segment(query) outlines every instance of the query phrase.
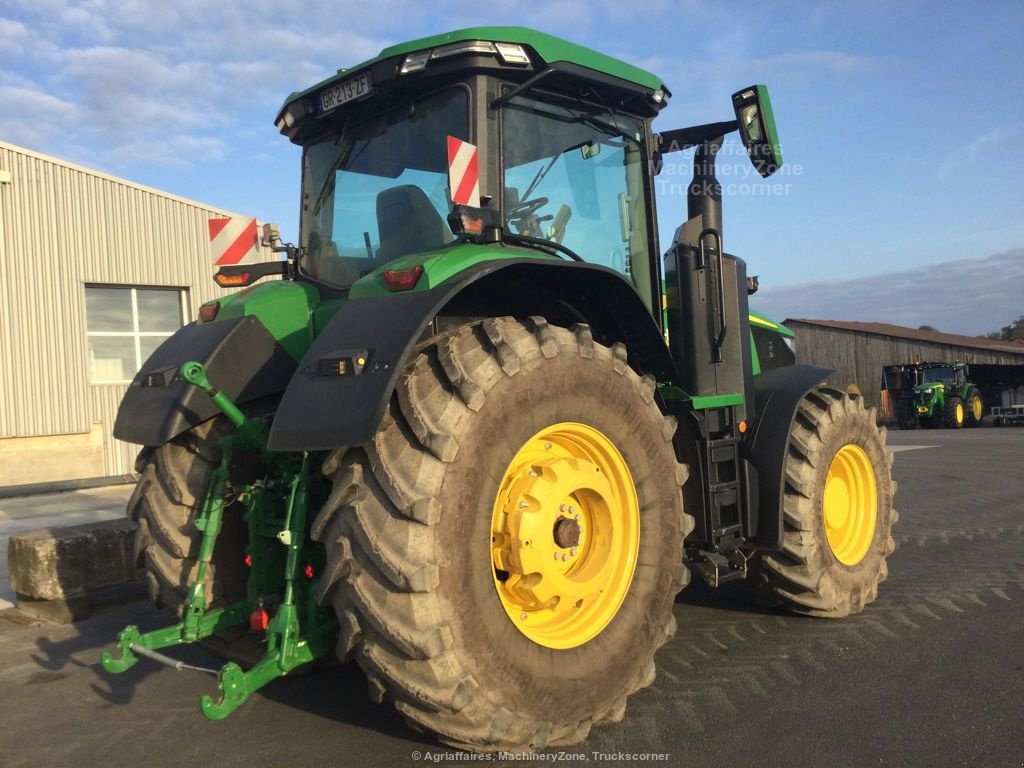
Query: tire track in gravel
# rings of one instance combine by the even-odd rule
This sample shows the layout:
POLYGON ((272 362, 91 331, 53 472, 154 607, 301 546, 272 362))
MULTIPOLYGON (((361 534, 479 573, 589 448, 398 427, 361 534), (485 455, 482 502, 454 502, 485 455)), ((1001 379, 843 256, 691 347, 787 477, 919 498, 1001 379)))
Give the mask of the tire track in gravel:
POLYGON ((631 702, 627 723, 642 723, 655 732, 668 729, 693 734, 709 732, 708 712, 737 713, 751 701, 766 700, 779 694, 779 688, 800 686, 827 672, 836 658, 852 654, 866 657, 883 650, 887 644, 905 642, 919 631, 933 631, 937 622, 969 620, 971 611, 1000 601, 1024 600, 1024 525, 991 530, 968 528, 913 534, 890 559, 890 578, 880 587, 880 597, 861 614, 838 621, 801 617, 758 607, 741 586, 727 585, 716 593, 695 582, 675 606, 679 629, 676 638, 657 655, 658 675, 654 685, 631 702))

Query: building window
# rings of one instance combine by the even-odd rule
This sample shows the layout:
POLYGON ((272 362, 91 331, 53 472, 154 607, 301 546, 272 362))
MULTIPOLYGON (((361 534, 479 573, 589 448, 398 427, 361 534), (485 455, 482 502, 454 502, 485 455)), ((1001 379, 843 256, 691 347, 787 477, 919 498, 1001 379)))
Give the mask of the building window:
POLYGON ((183 325, 187 310, 187 291, 177 288, 145 288, 89 285, 85 287, 87 328, 90 364, 90 381, 94 384, 128 383, 156 348, 183 325))

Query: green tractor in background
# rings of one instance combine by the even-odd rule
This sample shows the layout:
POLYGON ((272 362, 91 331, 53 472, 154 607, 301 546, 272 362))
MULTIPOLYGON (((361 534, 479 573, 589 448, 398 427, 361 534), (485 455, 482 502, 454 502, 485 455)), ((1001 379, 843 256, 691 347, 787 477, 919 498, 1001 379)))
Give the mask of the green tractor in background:
POLYGON ((579 743, 595 724, 623 719, 629 695, 654 681, 654 653, 676 633, 675 598, 695 571, 713 585, 741 578, 795 612, 835 618, 858 612, 876 597, 893 545, 891 453, 857 391, 826 385, 831 369, 795 365, 791 331, 749 311, 746 263, 724 251, 721 196, 714 160, 728 133, 738 131, 762 177, 783 163, 766 88, 752 85, 731 96, 735 119, 656 133, 651 124, 671 95, 656 75, 532 29, 483 26, 405 43, 287 99, 277 128, 303 149, 300 244, 278 245, 285 262, 222 268, 216 280, 245 290, 201 307, 198 319, 161 345, 134 379, 120 408, 114 434, 142 446, 139 485, 127 508, 138 525, 135 549, 157 599, 179 612, 179 623, 147 634, 128 626, 102 665, 119 673, 144 658, 182 669, 166 648, 199 641, 234 659, 219 670, 219 695, 200 701, 208 718, 223 718, 265 683, 331 653, 362 666, 372 696, 447 743, 474 749, 540 747, 579 743), (664 252, 659 243, 653 184, 664 154, 694 148, 687 217, 664 252))
POLYGON ((914 429, 919 422, 922 426, 933 428, 937 427, 956 428, 981 426, 984 414, 984 405, 981 393, 977 386, 968 381, 969 372, 968 365, 961 363, 927 363, 914 366, 916 381, 913 387, 912 398, 902 400, 896 416, 901 429, 914 429))

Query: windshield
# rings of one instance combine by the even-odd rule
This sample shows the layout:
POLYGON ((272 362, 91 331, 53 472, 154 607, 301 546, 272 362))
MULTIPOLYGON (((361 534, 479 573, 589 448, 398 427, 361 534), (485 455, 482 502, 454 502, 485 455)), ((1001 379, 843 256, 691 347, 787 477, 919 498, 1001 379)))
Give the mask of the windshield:
POLYGON ((643 184, 643 123, 638 119, 577 104, 555 104, 517 96, 503 106, 504 215, 506 232, 558 242, 589 262, 611 267, 631 280, 648 303, 650 274, 645 196, 643 184))
POLYGON ((939 367, 933 368, 923 369, 922 383, 937 382, 952 383, 954 380, 954 371, 952 367, 939 367))
POLYGON ((303 177, 304 202, 301 229, 301 245, 306 249, 300 265, 304 274, 337 287, 346 288, 364 275, 403 255, 442 247, 453 239, 445 219, 451 207, 448 187, 447 136, 468 140, 468 95, 464 88, 450 88, 359 124, 342 126, 339 132, 307 147, 304 154, 303 177))

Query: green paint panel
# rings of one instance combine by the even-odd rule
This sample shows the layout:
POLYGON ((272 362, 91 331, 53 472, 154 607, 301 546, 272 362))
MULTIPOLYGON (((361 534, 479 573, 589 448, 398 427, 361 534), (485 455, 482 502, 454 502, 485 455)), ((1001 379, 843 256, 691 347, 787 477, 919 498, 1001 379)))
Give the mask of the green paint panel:
POLYGON ((274 281, 254 285, 239 292, 218 300, 221 305, 215 322, 249 316, 256 316, 273 336, 296 361, 301 360, 313 339, 312 316, 319 303, 319 294, 315 287, 307 283, 290 281, 274 281))
POLYGON ((795 333, 787 327, 754 310, 749 310, 749 319, 750 323, 762 327, 771 329, 784 336, 791 337, 795 337, 795 333))
POLYGON ((287 98, 283 107, 299 98, 314 94, 324 87, 347 78, 384 60, 436 47, 460 42, 477 40, 518 44, 530 47, 543 59, 544 63, 566 62, 578 65, 655 91, 663 86, 661 79, 652 73, 589 48, 529 28, 513 26, 486 26, 468 28, 406 42, 386 48, 377 56, 345 70, 303 91, 293 93, 287 98))
POLYGON ((703 410, 715 408, 720 408, 742 404, 744 401, 744 397, 742 393, 732 393, 728 394, 692 397, 691 401, 694 409, 699 410, 703 410))
POLYGON ((783 159, 781 143, 778 140, 778 135, 768 90, 766 85, 756 85, 756 89, 762 109, 762 116, 768 137, 774 138, 773 147, 777 164, 780 169, 783 165, 783 159))
POLYGON ((559 257, 548 255, 532 249, 494 245, 483 245, 468 243, 456 243, 441 249, 414 254, 400 258, 363 277, 352 286, 349 295, 352 299, 391 295, 384 282, 383 271, 400 271, 422 266, 425 271, 412 291, 425 291, 437 286, 480 263, 501 260, 527 258, 543 261, 562 261, 559 257))

